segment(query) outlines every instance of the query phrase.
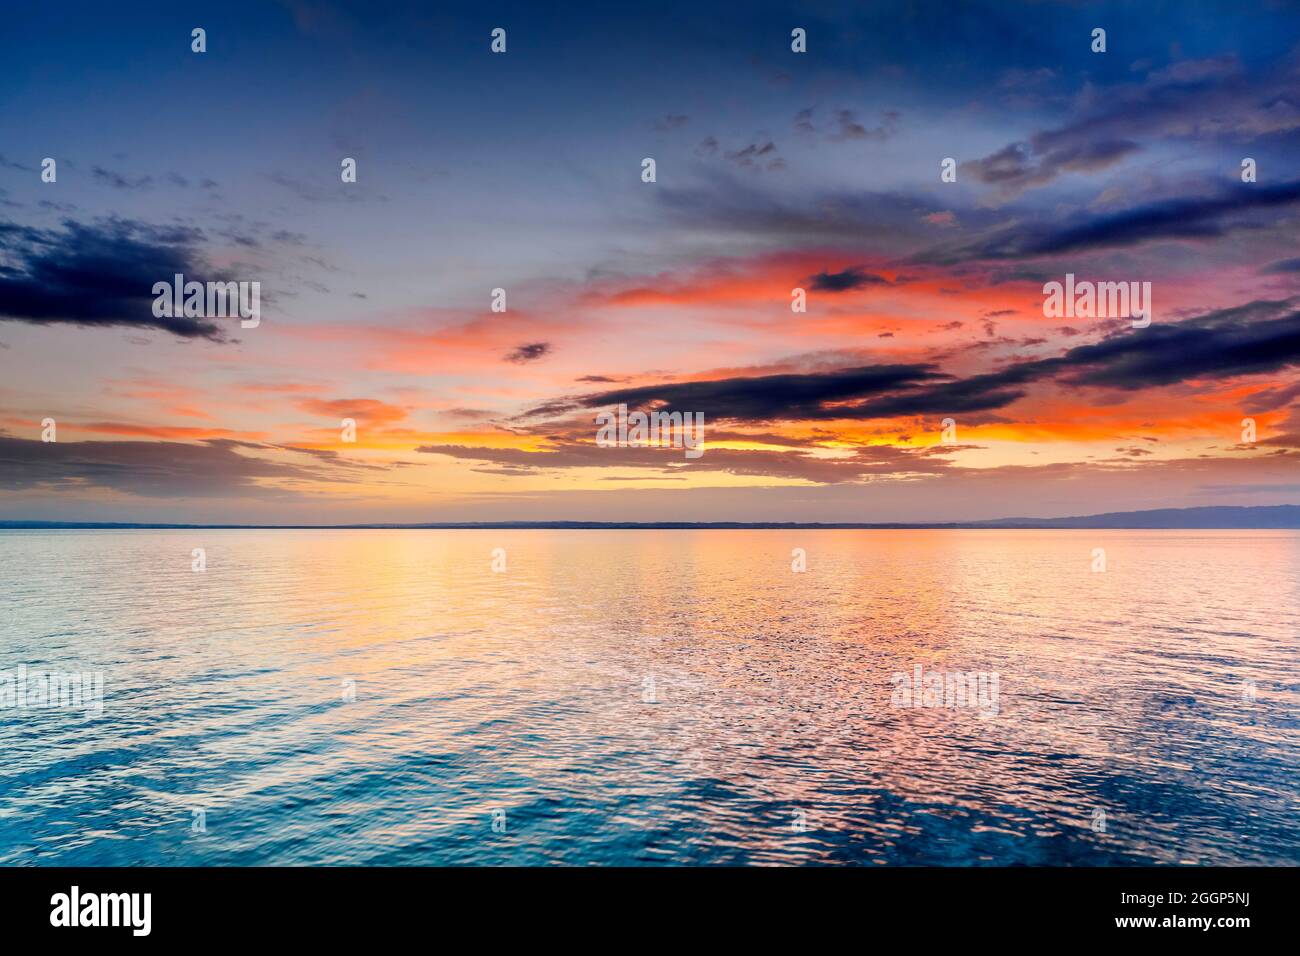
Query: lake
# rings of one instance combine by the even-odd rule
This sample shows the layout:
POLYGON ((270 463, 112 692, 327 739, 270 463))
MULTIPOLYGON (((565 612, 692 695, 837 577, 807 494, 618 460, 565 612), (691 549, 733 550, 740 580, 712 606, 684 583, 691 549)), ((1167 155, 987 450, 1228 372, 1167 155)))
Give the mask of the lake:
POLYGON ((696 530, 121 530, 115 531, 0 531, 0 863, 44 865, 516 864, 520 865, 805 864, 969 865, 1300 864, 1300 533, 1289 531, 696 530), (50 690, 47 673, 85 678, 81 700, 50 690))

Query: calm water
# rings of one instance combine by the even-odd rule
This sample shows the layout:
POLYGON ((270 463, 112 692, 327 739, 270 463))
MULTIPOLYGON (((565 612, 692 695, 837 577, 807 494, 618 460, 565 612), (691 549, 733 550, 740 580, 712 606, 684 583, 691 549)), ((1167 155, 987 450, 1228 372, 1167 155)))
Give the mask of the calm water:
POLYGON ((1300 534, 1291 532, 419 531, 0 532, 0 670, 103 671, 103 715, 67 708, 0 708, 0 864, 993 864, 1300 863, 1300 534), (923 671, 998 674, 997 714, 966 708, 894 706, 893 674, 923 671), (807 573, 791 573, 792 548, 807 551, 807 573), (192 548, 206 548, 207 572, 191 571, 192 548), (1106 549, 1107 572, 1091 572, 1094 547, 1106 549), (507 571, 493 573, 491 550, 505 548, 507 571))

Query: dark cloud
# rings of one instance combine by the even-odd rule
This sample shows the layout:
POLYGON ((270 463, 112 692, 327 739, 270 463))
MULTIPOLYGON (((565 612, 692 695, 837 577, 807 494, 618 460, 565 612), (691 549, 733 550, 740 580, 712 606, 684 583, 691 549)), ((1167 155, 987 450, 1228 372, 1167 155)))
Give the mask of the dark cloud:
POLYGON ((932 446, 921 448, 874 445, 860 447, 851 454, 835 458, 820 457, 803 450, 750 450, 707 448, 709 434, 706 430, 706 452, 697 459, 684 459, 681 448, 655 447, 602 447, 594 444, 594 424, 587 440, 555 438, 550 446, 539 450, 455 445, 430 445, 417 448, 418 452, 493 465, 497 470, 488 473, 533 474, 553 469, 584 468, 641 468, 672 474, 719 472, 736 475, 806 480, 820 484, 834 484, 884 476, 901 477, 940 474, 952 466, 946 457, 961 450, 959 446, 932 446))
POLYGON ((538 342, 521 345, 517 347, 505 357, 506 361, 518 364, 522 364, 540 359, 551 352, 552 348, 550 344, 545 342, 538 342))
POLYGON ((1252 393, 1243 403, 1243 410, 1251 414, 1270 411, 1290 406, 1293 402, 1300 401, 1300 381, 1286 385, 1278 385, 1252 393))
MULTIPOLYGON (((896 134, 901 113, 892 109, 881 113, 879 122, 871 126, 861 120, 855 110, 841 108, 831 111, 831 125, 826 134, 826 139, 835 142, 866 141, 884 141, 896 134)), ((792 120, 797 133, 814 135, 820 132, 814 122, 815 107, 808 107, 798 111, 792 120)))
POLYGON ((1287 259, 1279 260, 1270 264, 1261 271, 1267 274, 1283 274, 1300 273, 1300 257, 1287 259))
POLYGON ((7 490, 29 489, 83 491, 88 485, 141 496, 165 498, 196 497, 231 497, 253 493, 270 496, 288 494, 283 488, 299 483, 346 480, 347 462, 334 461, 331 455, 311 452, 302 460, 284 458, 287 453, 304 453, 305 449, 282 449, 257 443, 215 439, 197 444, 163 441, 112 441, 50 442, 0 436, 0 488, 7 490), (279 460, 245 454, 239 449, 260 449, 276 455, 279 460), (279 481, 281 489, 262 486, 265 480, 279 481))
POLYGON ((1099 90, 1084 105, 1080 118, 1057 128, 1037 133, 1031 140, 1036 151, 1047 152, 1059 149, 1077 150, 1087 143, 1141 136, 1239 142, 1261 136, 1300 129, 1300 99, 1296 95, 1294 65, 1284 60, 1258 70, 1252 77, 1233 53, 1199 60, 1184 60, 1147 75, 1142 81, 1099 90))
POLYGON ((160 318, 153 316, 153 283, 170 280, 177 272, 194 281, 227 280, 213 270, 197 249, 203 233, 184 227, 157 227, 134 221, 115 218, 88 224, 65 220, 61 231, 47 231, 0 222, 0 319, 39 324, 70 324, 99 327, 116 326, 162 330, 180 337, 225 341, 225 333, 213 322, 199 318, 160 318))
POLYGON ((852 408, 852 414, 842 417, 863 418, 880 418, 914 414, 952 414, 987 411, 1006 407, 1026 395, 1026 389, 1018 387, 1031 382, 1042 374, 1035 363, 1025 363, 1002 371, 900 392, 866 401, 852 408))
POLYGON ((984 158, 962 164, 962 170, 1008 194, 1047 184, 1066 171, 1088 171, 1106 168, 1140 148, 1134 140, 1158 138, 1239 142, 1300 129, 1300 104, 1292 65, 1283 60, 1250 76, 1234 54, 1198 60, 1185 60, 1151 73, 1138 82, 1086 89, 1079 101, 1078 118, 1060 127, 1038 131, 1027 142, 1013 143, 984 158))
POLYGON ((491 410, 465 407, 456 407, 442 410, 441 414, 454 418, 465 420, 482 420, 490 418, 494 414, 491 410))
POLYGON ((1147 329, 1118 332, 1098 343, 1074 347, 1059 357, 1017 363, 995 372, 905 391, 864 402, 855 409, 856 417, 982 411, 1004 407, 1024 396, 1030 383, 1051 378, 1071 387, 1089 386, 1136 390, 1204 379, 1222 380, 1243 376, 1273 373, 1300 365, 1300 312, 1293 310, 1293 301, 1260 301, 1216 311, 1177 323, 1154 323, 1147 329))
POLYGON ((1204 379, 1224 380, 1241 376, 1273 373, 1300 365, 1300 311, 1293 311, 1293 301, 1261 301, 1215 311, 1178 323, 1154 323, 1147 329, 1118 332, 1098 343, 1074 347, 1059 357, 1016 363, 1002 370, 957 381, 934 384, 867 401, 854 409, 859 417, 989 410, 1007 406, 1023 396, 1029 383, 1051 378, 1071 387, 1091 386, 1134 390, 1204 379))
POLYGON ((861 267, 850 267, 836 273, 832 273, 824 271, 813 276, 808 280, 811 289, 818 291, 841 292, 876 285, 889 285, 889 279, 864 271, 861 267))
POLYGON ((777 145, 769 139, 751 143, 737 150, 728 151, 723 154, 725 159, 742 168, 753 169, 779 170, 785 168, 785 162, 777 153, 777 145))
POLYGON ((897 133, 897 125, 900 114, 894 110, 883 113, 879 125, 868 127, 860 121, 854 110, 840 109, 835 112, 836 129, 829 137, 832 141, 840 142, 858 140, 885 141, 897 133))
POLYGON ((1071 349, 1059 361, 1071 383, 1115 387, 1130 390, 1200 379, 1225 379, 1239 376, 1277 372, 1300 363, 1300 311, 1294 311, 1294 300, 1270 301, 1261 300, 1237 307, 1219 310, 1178 323, 1153 323, 1149 328, 1112 336, 1100 342, 1071 349))
POLYGON ((590 408, 627 404, 630 408, 654 404, 666 411, 703 411, 710 420, 761 421, 855 418, 852 409, 826 403, 849 402, 867 396, 943 378, 932 366, 921 364, 894 364, 842 369, 825 373, 785 374, 651 385, 609 391, 579 399, 580 405, 590 408))
POLYGON ((984 184, 996 186, 1005 193, 1014 194, 1033 186, 1043 185, 1055 179, 1063 172, 1093 172, 1113 165, 1139 149, 1138 144, 1130 140, 1109 140, 1081 144, 1076 148, 1059 148, 1040 156, 1035 154, 1032 147, 1025 143, 1014 143, 982 159, 963 162, 959 169, 984 184))
POLYGON ((1126 246, 1154 239, 1220 237, 1232 230, 1250 224, 1243 220, 1232 220, 1239 213, 1290 206, 1300 200, 1300 180, 1272 186, 1240 186, 1228 195, 1205 199, 1179 199, 1153 203, 1070 227, 1030 243, 1029 254, 1057 254, 1081 249, 1126 246))
MULTIPOLYGON (((567 443, 524 454, 534 459, 525 465, 490 465, 498 456, 514 461, 511 449, 457 446, 427 446, 420 451, 470 462, 486 462, 485 473, 538 474, 569 468, 618 468, 612 478, 630 477, 628 470, 675 478, 692 474, 724 473, 775 478, 795 478, 821 486, 811 499, 809 487, 749 489, 747 517, 777 513, 782 503, 818 501, 829 503, 815 520, 842 521, 845 512, 872 503, 872 520, 935 520, 934 503, 972 498, 988 505, 984 518, 1026 513, 1027 507, 1061 511, 1061 495, 1076 494, 1064 513, 1091 514, 1099 497, 1127 510, 1149 507, 1150 488, 1177 496, 1198 494, 1291 493, 1297 487, 1292 476, 1300 456, 1286 451, 1208 462, 1201 458, 1114 457, 1098 461, 973 468, 959 467, 954 458, 963 450, 958 446, 899 447, 884 445, 869 446, 841 459, 826 459, 800 452, 751 452, 714 448, 692 462, 682 461, 678 449, 599 448, 589 442, 584 450, 567 443), (864 500, 860 484, 871 482, 871 495, 864 500), (1222 483, 1207 487, 1206 480, 1219 479, 1222 483)), ((655 501, 660 511, 647 513, 646 521, 668 512, 680 520, 715 521, 728 501, 735 500, 735 488, 675 489, 672 498, 655 501)), ((628 520, 629 499, 621 496, 611 502, 607 520, 628 520)), ((559 490, 540 497, 548 517, 568 493, 559 490)), ((642 488, 635 499, 638 504, 657 492, 642 488)))
MULTIPOLYGON (((1300 365, 1300 315, 1292 300, 1261 300, 1172 323, 1155 322, 1146 329, 1120 328, 1098 343, 1073 347, 1060 356, 1017 362, 992 372, 957 379, 926 363, 869 366, 800 374, 782 374, 636 386, 545 403, 519 417, 525 421, 571 414, 579 408, 652 407, 665 411, 702 412, 709 422, 758 423, 886 418, 913 415, 981 414, 1004 408, 1024 397, 1033 383, 1051 380, 1070 388, 1095 387, 1134 390, 1208 379, 1218 380, 1276 372, 1300 365)), ((1274 408, 1290 399, 1290 390, 1275 396, 1274 408)))
POLYGON ((284 444, 277 444, 261 446, 250 443, 239 443, 249 447, 256 447, 277 448, 282 450, 310 456, 341 470, 350 471, 387 471, 387 466, 369 463, 346 457, 338 451, 330 449, 308 448, 284 444))
POLYGON ((1300 202, 1300 180, 1273 185, 1241 185, 1218 196, 1161 200, 1114 213, 1078 217, 1065 223, 1018 223, 994 231, 968 243, 934 248, 916 257, 919 262, 952 263, 964 260, 1034 258, 1100 249, 1126 247, 1157 240, 1218 238, 1238 230, 1260 227, 1270 211, 1281 210, 1300 202))

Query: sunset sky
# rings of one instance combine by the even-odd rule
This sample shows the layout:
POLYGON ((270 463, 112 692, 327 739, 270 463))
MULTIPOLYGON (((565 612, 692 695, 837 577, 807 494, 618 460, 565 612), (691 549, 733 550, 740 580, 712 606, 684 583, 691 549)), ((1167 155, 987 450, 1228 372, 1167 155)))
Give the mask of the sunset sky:
POLYGON ((539 4, 291 3, 15 4, 0 31, 0 519, 303 522, 534 520, 953 520, 1195 506, 1300 503, 1300 7, 1281 2, 1250 10, 1228 3, 568 4, 563 17, 539 4), (595 415, 618 404, 704 413, 706 454, 688 461, 679 449, 597 447, 595 415), (262 323, 154 318, 152 287, 174 275, 261 282, 262 323), (1151 327, 1120 318, 1044 318, 1044 282, 1078 279, 1152 283, 1151 327), (342 158, 357 159, 358 182, 340 182, 342 158), (790 51, 792 28, 807 29, 807 54, 790 51), (507 53, 489 51, 492 28, 507 30, 507 53), (192 28, 207 30, 207 53, 190 52, 192 28), (807 289, 807 313, 791 312, 792 288, 807 289), (57 159, 57 182, 41 182, 42 158, 57 159), (956 420, 956 443, 940 444, 942 419, 956 420), (940 181, 943 158, 957 159, 957 182, 940 181), (1093 27, 1107 30, 1107 52, 1091 52, 1093 27), (490 311, 492 289, 506 289, 508 311, 490 311), (357 442, 341 441, 341 419, 357 420, 357 442), (57 443, 40 441, 44 418, 57 420, 57 443), (642 158, 655 158, 657 182, 641 181, 642 158), (1257 182, 1241 182, 1245 157, 1257 161, 1257 182), (1241 442, 1245 417, 1256 420, 1257 442, 1241 442))

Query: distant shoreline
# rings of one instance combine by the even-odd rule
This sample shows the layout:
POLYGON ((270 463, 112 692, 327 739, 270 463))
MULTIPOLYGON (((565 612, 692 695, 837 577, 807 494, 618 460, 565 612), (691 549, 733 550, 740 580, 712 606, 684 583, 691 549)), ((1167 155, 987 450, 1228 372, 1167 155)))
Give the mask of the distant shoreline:
POLYGON ((531 521, 323 524, 270 524, 46 521, 0 520, 0 530, 719 530, 1065 530, 1072 529, 1161 530, 1300 530, 1300 505, 1162 509, 1055 518, 1013 518, 960 522, 653 522, 531 521))

